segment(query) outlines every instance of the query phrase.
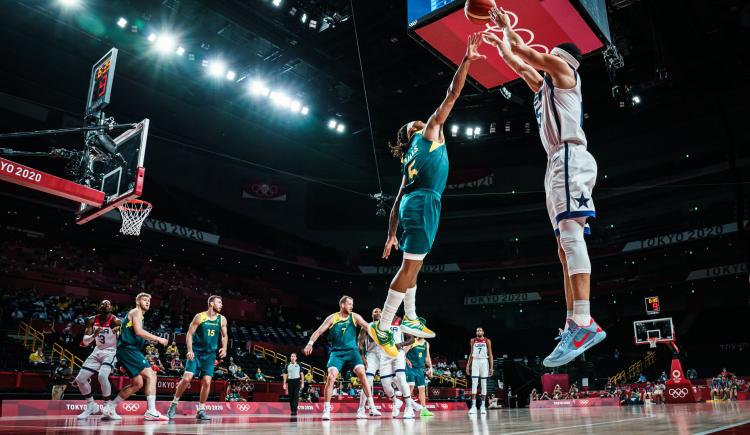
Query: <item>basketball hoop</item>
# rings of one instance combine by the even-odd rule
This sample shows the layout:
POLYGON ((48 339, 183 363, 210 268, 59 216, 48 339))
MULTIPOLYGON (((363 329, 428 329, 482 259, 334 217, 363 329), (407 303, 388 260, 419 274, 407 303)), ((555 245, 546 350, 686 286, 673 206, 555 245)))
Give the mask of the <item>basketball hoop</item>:
POLYGON ((648 340, 650 348, 653 349, 657 348, 657 338, 649 338, 648 340))
POLYGON ((136 199, 131 199, 121 204, 117 207, 121 214, 122 220, 122 226, 120 230, 121 234, 137 236, 140 235, 140 231, 143 224, 152 209, 152 205, 148 202, 136 199))

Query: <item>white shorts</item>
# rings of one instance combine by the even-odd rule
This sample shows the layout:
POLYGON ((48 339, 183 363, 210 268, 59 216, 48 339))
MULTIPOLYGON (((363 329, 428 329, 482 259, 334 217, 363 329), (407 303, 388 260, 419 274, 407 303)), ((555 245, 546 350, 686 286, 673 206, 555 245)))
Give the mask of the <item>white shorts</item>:
POLYGON ((103 349, 95 348, 93 352, 89 356, 82 365, 82 369, 97 373, 98 373, 103 365, 109 366, 113 372, 116 362, 116 346, 111 348, 103 349))
MULTIPOLYGON (((580 218, 587 219, 596 217, 596 212, 592 195, 597 175, 597 164, 594 158, 587 150, 585 146, 572 144, 564 146, 549 158, 544 182, 546 195, 546 204, 549 217, 555 234, 559 235, 558 223, 562 220, 580 218)), ((590 235, 590 228, 586 224, 585 233, 590 235)))
POLYGON ((471 367, 471 375, 472 379, 487 379, 489 376, 489 359, 483 358, 485 359, 473 359, 471 367))
POLYGON ((405 372, 406 366, 406 360, 405 355, 403 351, 399 351, 399 354, 395 358, 391 358, 387 356, 382 356, 380 360, 380 377, 382 383, 382 379, 392 377, 398 372, 405 372))
POLYGON ((376 349, 375 351, 367 352, 366 355, 366 361, 367 365, 366 370, 366 376, 374 376, 380 369, 381 364, 380 363, 381 359, 379 353, 376 349))

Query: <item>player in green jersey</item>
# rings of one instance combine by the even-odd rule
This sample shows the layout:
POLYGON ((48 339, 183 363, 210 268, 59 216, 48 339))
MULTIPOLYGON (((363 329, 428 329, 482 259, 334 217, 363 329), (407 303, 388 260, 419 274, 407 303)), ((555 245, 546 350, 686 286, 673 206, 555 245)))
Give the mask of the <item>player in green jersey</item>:
POLYGON ((136 307, 128 312, 127 316, 122 320, 121 334, 118 340, 116 356, 119 363, 124 367, 127 374, 131 379, 131 383, 120 391, 114 401, 108 403, 102 411, 105 417, 118 420, 122 418, 116 413, 116 406, 138 391, 143 387, 147 400, 148 408, 144 416, 146 420, 162 421, 167 420, 167 416, 163 416, 155 409, 156 397, 156 373, 152 370, 143 353, 146 340, 155 342, 167 347, 168 339, 154 335, 143 329, 144 314, 150 309, 151 295, 147 293, 140 293, 135 297, 136 307))
POLYGON ((415 342, 406 348, 407 367, 406 372, 407 384, 408 382, 411 396, 415 385, 418 390, 419 401, 422 406, 421 416, 432 416, 433 414, 427 409, 426 402, 426 389, 425 376, 432 377, 433 370, 429 344, 425 339, 418 338, 415 342))
MULTIPOLYGON (((331 353, 327 364, 328 372, 325 389, 325 397, 324 410, 322 420, 330 420, 331 398, 334 385, 339 373, 345 372, 346 367, 352 367, 362 386, 363 392, 367 398, 371 416, 377 416, 381 415, 375 406, 369 386, 364 365, 358 350, 357 327, 367 328, 369 324, 359 315, 353 312, 353 298, 344 295, 339 302, 340 311, 329 315, 312 335, 304 351, 305 355, 310 355, 313 349, 313 344, 322 334, 328 331, 328 338, 331 345, 331 353)), ((360 409, 357 414, 357 418, 367 418, 364 410, 360 409)))
POLYGON ((431 338, 435 335, 416 314, 416 298, 417 278, 424 259, 431 249, 438 228, 441 205, 441 197, 447 181, 449 165, 443 127, 463 88, 471 62, 487 58, 477 52, 482 41, 478 32, 469 36, 466 53, 455 74, 443 102, 426 122, 412 121, 402 127, 397 134, 397 144, 391 146, 392 153, 401 160, 403 177, 401 186, 390 214, 388 235, 383 254, 384 260, 389 257, 392 249, 403 250, 402 265, 391 283, 380 320, 369 325, 368 333, 389 357, 396 357, 398 353, 390 326, 403 301, 405 313, 401 323, 401 330, 405 333, 416 337, 431 338), (403 231, 400 242, 396 237, 399 225, 403 231))
POLYGON ((213 295, 208 298, 208 307, 207 311, 196 314, 191 323, 186 335, 187 355, 187 361, 182 379, 178 383, 174 397, 167 414, 170 419, 175 417, 180 397, 189 386, 194 376, 201 378, 200 402, 196 410, 196 419, 201 420, 210 420, 205 411, 205 404, 207 400, 214 371, 215 362, 218 349, 218 356, 220 360, 226 356, 228 341, 226 318, 220 314, 223 306, 221 296, 213 295), (219 338, 221 338, 221 347, 219 350, 219 338))

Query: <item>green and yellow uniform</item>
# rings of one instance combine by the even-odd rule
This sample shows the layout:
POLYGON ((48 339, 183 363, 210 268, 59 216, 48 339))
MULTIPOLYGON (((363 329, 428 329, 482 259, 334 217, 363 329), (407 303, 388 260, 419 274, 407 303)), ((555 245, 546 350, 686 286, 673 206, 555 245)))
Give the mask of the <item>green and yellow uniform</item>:
POLYGON ((328 337, 331 345, 331 353, 327 365, 328 368, 335 367, 339 373, 348 365, 355 369, 359 365, 363 365, 358 349, 357 342, 357 330, 352 313, 347 318, 342 318, 338 312, 333 315, 333 321, 329 331, 328 337))
POLYGON ((185 365, 185 373, 191 373, 196 377, 201 377, 206 376, 213 377, 216 357, 222 326, 222 315, 217 315, 213 320, 208 316, 208 312, 203 312, 199 314, 199 324, 195 331, 192 338, 193 342, 192 347, 194 357, 192 361, 188 359, 185 365))
MULTIPOLYGON (((145 358, 143 352, 145 346, 146 340, 136 335, 131 321, 127 315, 122 321, 121 333, 118 339, 116 355, 117 360, 125 369, 128 376, 132 378, 137 376, 146 368, 151 367, 145 358)), ((143 328, 143 319, 141 322, 141 328, 143 328)))
POLYGON ((420 340, 417 344, 413 345, 406 356, 411 363, 411 367, 406 367, 406 374, 407 382, 418 387, 425 386, 425 362, 427 354, 427 342, 424 340, 420 340))
POLYGON ((441 197, 446 185, 449 169, 448 153, 444 142, 436 142, 425 139, 423 130, 413 134, 409 148, 402 160, 402 172, 407 179, 407 183, 403 189, 404 193, 399 207, 399 222, 403 231, 400 241, 400 247, 403 252, 413 254, 425 254, 430 251, 438 229, 441 207, 441 197))

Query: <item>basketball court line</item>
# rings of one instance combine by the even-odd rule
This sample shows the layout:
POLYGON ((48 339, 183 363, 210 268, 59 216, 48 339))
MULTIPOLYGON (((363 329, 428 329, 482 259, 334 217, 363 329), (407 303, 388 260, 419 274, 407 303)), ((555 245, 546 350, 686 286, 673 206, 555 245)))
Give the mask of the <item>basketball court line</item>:
POLYGON ((587 428, 595 426, 607 425, 624 422, 631 422, 636 420, 656 418, 656 415, 649 415, 649 416, 630 418, 594 423, 585 424, 570 426, 566 426, 549 428, 528 430, 529 431, 511 432, 503 432, 504 435, 515 435, 533 433, 556 431, 560 431, 570 429, 587 428))
POLYGON ((727 425, 712 429, 707 430, 705 431, 695 433, 692 435, 705 435, 718 432, 724 430, 730 429, 747 424, 750 424, 750 419, 749 419, 747 420, 746 420, 727 425))

